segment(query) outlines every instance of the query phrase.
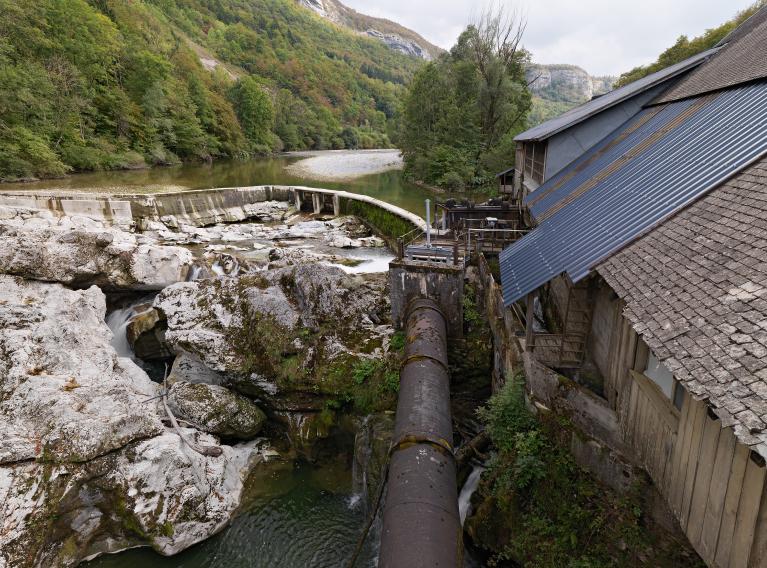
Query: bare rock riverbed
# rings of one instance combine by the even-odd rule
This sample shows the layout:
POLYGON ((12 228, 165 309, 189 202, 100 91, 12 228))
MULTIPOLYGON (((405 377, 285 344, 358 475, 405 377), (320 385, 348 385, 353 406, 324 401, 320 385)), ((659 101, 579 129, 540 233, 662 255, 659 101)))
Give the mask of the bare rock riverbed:
POLYGON ((268 202, 254 206, 243 223, 198 227, 156 222, 142 232, 85 219, 9 207, 0 209, 0 567, 73 566, 90 557, 145 545, 170 556, 222 530, 238 509, 248 476, 259 463, 280 454, 311 453, 313 445, 333 430, 341 411, 379 410, 394 400, 384 383, 397 366, 397 353, 392 352, 386 279, 382 273, 391 257, 382 242, 353 217, 327 219, 298 216, 285 203, 268 202), (167 364, 168 405, 179 425, 175 428, 163 402, 164 388, 156 370, 167 364), (194 447, 216 448, 205 454, 194 447))

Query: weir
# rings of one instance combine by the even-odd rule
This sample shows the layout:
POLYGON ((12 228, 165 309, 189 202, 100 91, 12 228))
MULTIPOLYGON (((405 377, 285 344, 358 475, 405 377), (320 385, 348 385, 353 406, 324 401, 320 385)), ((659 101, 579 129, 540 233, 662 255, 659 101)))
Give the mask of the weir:
POLYGON ((447 353, 447 319, 435 299, 417 298, 409 302, 407 309, 405 359, 400 376, 400 388, 388 478, 388 492, 384 507, 379 566, 383 568, 406 567, 458 567, 463 565, 462 527, 459 513, 450 404, 450 384, 447 353))

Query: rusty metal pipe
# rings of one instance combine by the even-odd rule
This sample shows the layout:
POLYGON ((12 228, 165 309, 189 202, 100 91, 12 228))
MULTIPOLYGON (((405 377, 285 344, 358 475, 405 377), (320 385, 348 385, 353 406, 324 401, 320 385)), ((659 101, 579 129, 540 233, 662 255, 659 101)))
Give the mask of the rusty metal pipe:
POLYGON ((379 568, 424 568, 428 567, 457 568, 463 565, 462 531, 457 500, 456 467, 453 448, 449 374, 447 364, 446 319, 433 300, 419 299, 410 303, 406 325, 406 359, 400 374, 400 387, 388 479, 388 491, 384 507, 379 568))

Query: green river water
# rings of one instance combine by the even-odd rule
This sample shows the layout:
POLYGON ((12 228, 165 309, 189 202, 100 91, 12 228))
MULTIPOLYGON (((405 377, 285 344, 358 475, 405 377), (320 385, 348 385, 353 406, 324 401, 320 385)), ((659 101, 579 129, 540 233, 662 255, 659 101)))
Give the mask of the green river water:
MULTIPOLYGON (((85 564, 89 568, 246 568, 277 567, 292 568, 345 566, 353 550, 365 519, 364 502, 353 490, 351 448, 340 448, 337 456, 312 464, 300 461, 284 461, 258 466, 248 481, 241 511, 226 529, 209 539, 173 557, 163 557, 148 549, 134 549, 115 555, 103 556, 85 564)), ((262 159, 167 167, 136 171, 103 172, 73 175, 65 179, 0 186, 0 191, 51 190, 91 191, 102 193, 142 193, 205 188, 277 184, 286 185, 302 185, 339 189, 373 196, 422 215, 424 199, 438 197, 427 189, 403 181, 400 171, 390 171, 343 182, 329 182, 296 177, 283 169, 297 157, 283 156, 262 159)), ((371 533, 371 538, 357 566, 375 566, 377 534, 371 533)))
POLYGON ((285 167, 300 158, 287 155, 277 157, 238 161, 219 161, 208 164, 190 164, 141 170, 87 173, 73 175, 65 179, 0 185, 0 191, 66 190, 117 193, 150 193, 175 190, 262 185, 302 185, 344 190, 369 195, 423 215, 425 199, 436 195, 432 192, 415 184, 404 182, 400 171, 390 171, 371 175, 349 181, 337 182, 315 180, 296 176, 286 171, 285 167))

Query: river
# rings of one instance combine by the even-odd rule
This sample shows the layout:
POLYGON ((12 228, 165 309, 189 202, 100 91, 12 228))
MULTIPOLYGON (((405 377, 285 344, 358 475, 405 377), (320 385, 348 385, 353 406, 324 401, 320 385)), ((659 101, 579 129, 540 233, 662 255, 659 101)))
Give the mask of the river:
POLYGON ((116 171, 75 174, 63 179, 46 180, 37 182, 0 184, 0 191, 62 190, 106 193, 149 193, 207 188, 264 185, 302 185, 344 190, 375 197, 422 215, 424 211, 423 199, 436 197, 434 193, 420 186, 404 181, 400 171, 392 170, 344 181, 326 181, 297 176, 287 171, 286 167, 306 156, 283 155, 242 161, 218 161, 208 164, 188 164, 139 170, 116 171))
MULTIPOLYGON (((365 518, 364 503, 353 490, 351 448, 339 446, 337 454, 317 463, 289 460, 259 465, 249 479, 241 511, 226 529, 209 539, 173 557, 163 557, 148 549, 134 549, 115 555, 103 556, 85 564, 88 568, 200 568, 226 567, 271 568, 337 567, 345 565, 352 553, 365 518)), ((297 176, 284 169, 303 157, 286 155, 245 161, 221 161, 210 164, 189 164, 143 170, 88 173, 73 175, 64 179, 18 184, 0 184, 0 191, 24 191, 57 190, 109 193, 147 193, 221 187, 264 185, 303 185, 343 190, 373 196, 422 215, 424 199, 437 197, 433 192, 403 180, 400 171, 386 171, 346 181, 325 181, 297 176)), ((357 566, 375 566, 378 534, 372 534, 357 566)))

